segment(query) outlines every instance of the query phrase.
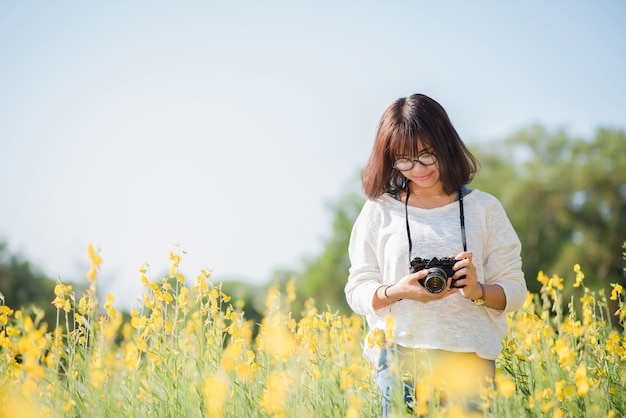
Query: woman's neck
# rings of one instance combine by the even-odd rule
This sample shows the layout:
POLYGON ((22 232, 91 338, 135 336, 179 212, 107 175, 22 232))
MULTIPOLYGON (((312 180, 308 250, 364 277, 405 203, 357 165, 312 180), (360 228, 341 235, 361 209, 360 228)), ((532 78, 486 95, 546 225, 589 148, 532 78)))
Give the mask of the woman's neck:
MULTIPOLYGON (((409 191, 409 205, 426 209, 430 209, 445 206, 453 202, 457 194, 456 192, 449 194, 445 193, 442 187, 423 188, 419 188, 412 184, 410 184, 408 189, 409 191)), ((402 197, 406 200, 406 194, 402 197)))

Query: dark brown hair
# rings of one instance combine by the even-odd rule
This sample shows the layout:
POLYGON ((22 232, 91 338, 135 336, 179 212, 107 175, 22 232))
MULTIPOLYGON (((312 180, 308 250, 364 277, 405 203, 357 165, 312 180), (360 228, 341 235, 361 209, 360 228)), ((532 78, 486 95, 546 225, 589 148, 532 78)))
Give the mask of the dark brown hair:
POLYGON ((415 94, 407 98, 400 98, 390 105, 382 115, 371 154, 362 172, 363 191, 369 198, 374 199, 388 192, 394 193, 402 189, 405 184, 405 177, 392 167, 395 159, 402 156, 416 158, 419 151, 426 149, 436 154, 444 192, 450 194, 471 181, 479 166, 478 161, 466 147, 453 126, 444 108, 436 101, 422 94, 415 94), (418 150, 418 142, 423 148, 418 150))

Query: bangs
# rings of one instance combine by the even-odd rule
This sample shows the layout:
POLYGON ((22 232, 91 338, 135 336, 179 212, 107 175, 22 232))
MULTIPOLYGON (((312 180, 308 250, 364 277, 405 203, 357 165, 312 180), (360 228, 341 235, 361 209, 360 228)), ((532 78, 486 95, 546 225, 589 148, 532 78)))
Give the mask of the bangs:
POLYGON ((397 132, 392 134, 390 138, 388 151, 392 161, 401 157, 405 157, 416 158, 420 152, 432 148, 429 140, 424 136, 419 136, 415 134, 410 134, 403 132, 397 132))

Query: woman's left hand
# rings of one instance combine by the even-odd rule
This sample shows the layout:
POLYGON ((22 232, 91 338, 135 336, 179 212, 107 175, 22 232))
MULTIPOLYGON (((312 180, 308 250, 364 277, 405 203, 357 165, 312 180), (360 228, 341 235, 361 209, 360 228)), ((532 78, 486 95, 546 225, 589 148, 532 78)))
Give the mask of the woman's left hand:
POLYGON ((456 283, 457 286, 465 286, 459 289, 458 289, 465 299, 476 299, 481 297, 482 291, 478 283, 476 269, 472 261, 472 252, 466 251, 467 252, 462 252, 454 257, 457 261, 452 268, 456 271, 453 277, 456 279, 465 276, 463 279, 459 279, 456 283))

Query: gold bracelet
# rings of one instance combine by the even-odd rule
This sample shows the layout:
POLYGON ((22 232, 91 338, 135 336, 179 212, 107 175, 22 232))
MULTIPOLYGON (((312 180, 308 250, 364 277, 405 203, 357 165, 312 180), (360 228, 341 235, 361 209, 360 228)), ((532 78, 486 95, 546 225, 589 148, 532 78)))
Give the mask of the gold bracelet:
POLYGON ((472 301, 475 305, 480 306, 485 304, 485 290, 481 283, 479 282, 477 283, 481 290, 481 294, 479 298, 477 299, 472 300, 472 301))

